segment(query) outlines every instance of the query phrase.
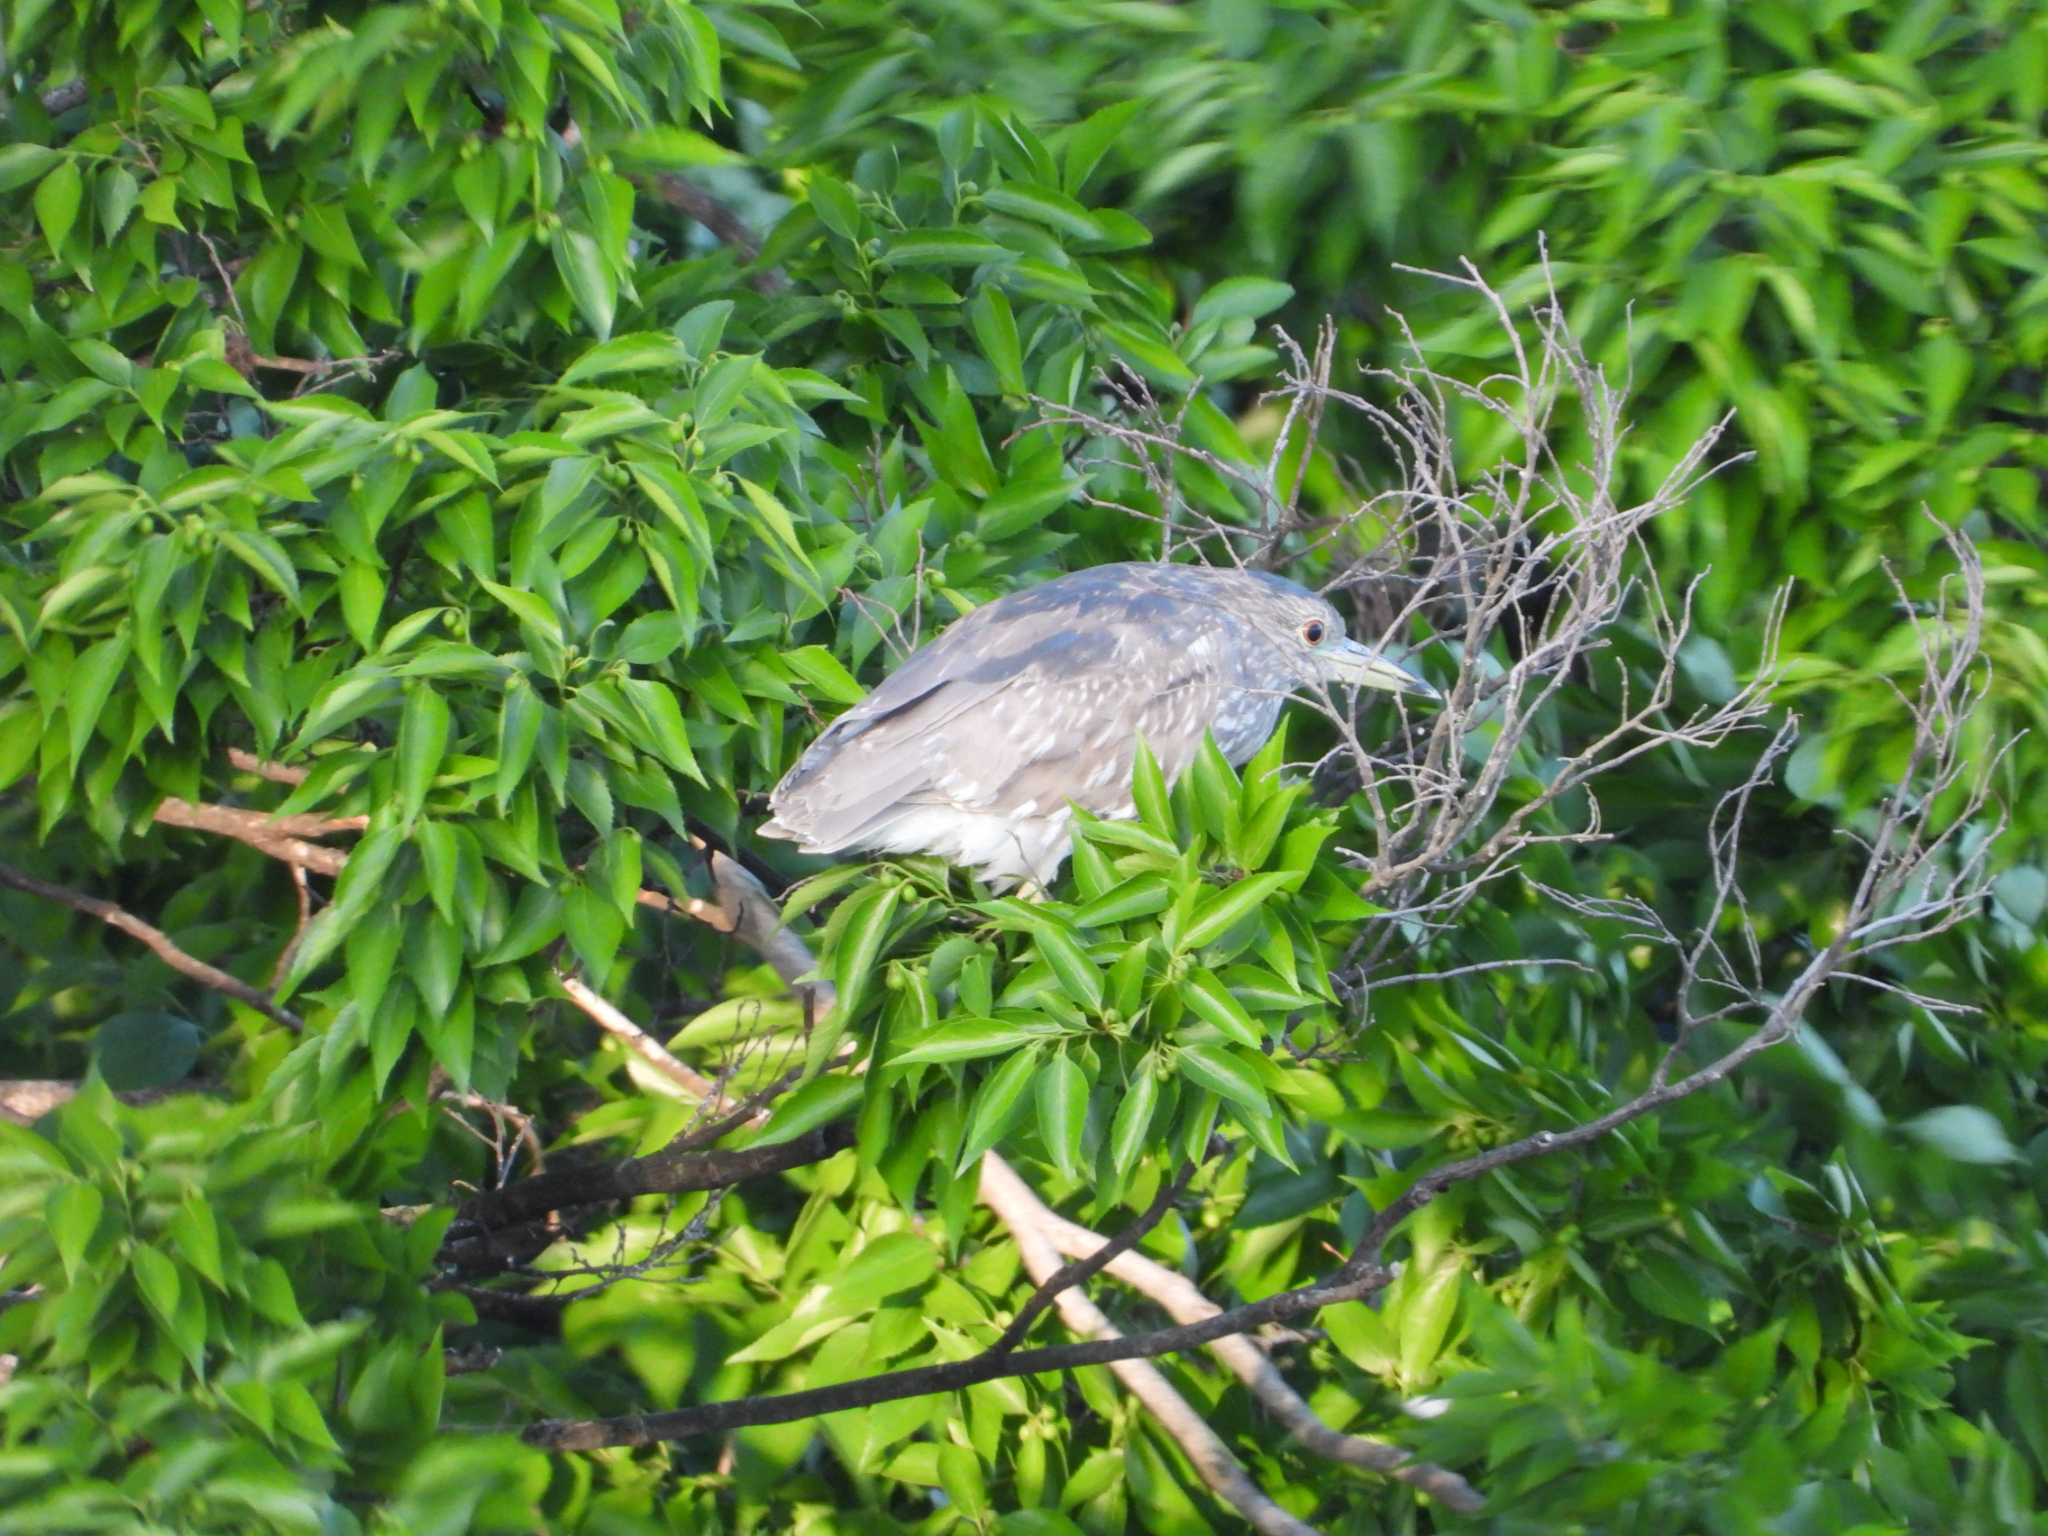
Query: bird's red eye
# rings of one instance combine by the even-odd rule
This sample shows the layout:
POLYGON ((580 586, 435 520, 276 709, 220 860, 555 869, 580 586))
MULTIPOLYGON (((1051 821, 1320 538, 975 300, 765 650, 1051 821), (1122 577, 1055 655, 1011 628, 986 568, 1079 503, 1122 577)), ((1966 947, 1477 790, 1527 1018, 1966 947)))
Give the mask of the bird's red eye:
POLYGON ((1303 625, 1301 632, 1302 637, 1307 644, 1312 646, 1320 644, 1324 639, 1326 631, 1324 623, 1320 620, 1310 620, 1303 625))

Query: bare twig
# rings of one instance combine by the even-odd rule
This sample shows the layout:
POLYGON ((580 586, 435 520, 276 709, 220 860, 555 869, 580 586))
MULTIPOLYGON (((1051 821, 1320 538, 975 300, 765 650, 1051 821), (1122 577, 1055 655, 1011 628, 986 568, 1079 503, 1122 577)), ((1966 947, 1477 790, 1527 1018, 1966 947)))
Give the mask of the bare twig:
POLYGON ((272 969, 269 985, 273 991, 279 986, 287 973, 312 919, 312 900, 304 866, 294 863, 289 866, 297 900, 298 920, 292 936, 280 950, 272 969))
MULTIPOLYGON (((732 248, 745 264, 754 262, 760 254, 760 243, 744 220, 722 200, 678 174, 669 173, 640 179, 640 184, 677 212, 707 229, 719 242, 732 248)), ((772 270, 753 273, 748 280, 757 291, 768 295, 780 291, 787 283, 780 273, 772 270)))
POLYGON ((347 861, 346 852, 309 841, 303 836, 273 830, 265 813, 190 802, 168 796, 156 809, 153 819, 165 825, 207 832, 237 839, 276 859, 331 877, 339 874, 347 861))
POLYGON ((140 941, 175 971, 259 1011, 294 1031, 303 1028, 300 1019, 255 987, 188 954, 159 929, 108 901, 36 879, 7 865, 0 865, 0 884, 54 901, 96 918, 140 941))
POLYGON ((716 1085, 680 1061, 624 1014, 577 977, 558 972, 557 981, 571 1002, 639 1059, 692 1098, 702 1099, 716 1096, 716 1085))
POLYGON ((227 754, 230 764, 241 771, 252 773, 269 781, 295 786, 304 782, 308 775, 307 770, 270 761, 240 748, 230 748, 227 754))
MULTIPOLYGON (((1195 1165, 1186 1162, 1174 1179, 1163 1184, 1151 1204, 1136 1220, 1094 1252, 1074 1259, 1041 1279, 1040 1287, 1027 1299, 1003 1334, 988 1349, 988 1354, 999 1355, 1013 1351, 1028 1334, 1034 1321, 1068 1289, 1085 1283, 1119 1255, 1132 1249, 1159 1221, 1191 1180, 1195 1165)), ((987 1201, 1000 1217, 1005 1212, 992 1201, 987 1201)))
MULTIPOLYGON (((1136 1359, 1114 1362, 1110 1368, 1187 1455, 1204 1482, 1263 1536, 1315 1536, 1314 1529, 1277 1506, 1252 1480, 1209 1424, 1172 1386, 1158 1368, 1136 1359)), ((984 1164, 980 1198, 1004 1223, 1017 1243, 1026 1271, 1040 1284, 1031 1301, 1057 1305, 1070 1331, 1088 1338, 1113 1341, 1120 1335, 1100 1310, 1065 1282, 1077 1266, 1061 1264, 1059 1254, 1041 1229, 1030 1218, 1034 1199, 1013 1172, 1001 1164, 984 1164)), ((1167 1187, 1150 1215, 1163 1214, 1175 1186, 1167 1187)), ((995 1357, 1007 1352, 1000 1341, 987 1354, 995 1357)), ((1021 1311, 1018 1320, 1028 1328, 1029 1318, 1021 1311)))
POLYGON ((843 1121, 786 1141, 734 1150, 704 1150, 678 1153, 668 1149, 620 1162, 555 1170, 473 1196, 464 1209, 462 1220, 486 1228, 500 1228, 538 1219, 552 1210, 654 1194, 670 1194, 716 1189, 821 1161, 852 1144, 852 1129, 843 1121))
MULTIPOLYGON (((1230 1369, 1299 1442, 1314 1453, 1415 1486, 1455 1511, 1476 1513, 1485 1503, 1466 1480, 1440 1466, 1414 1460, 1404 1449, 1385 1441, 1341 1432, 1328 1426, 1288 1384, 1253 1338, 1237 1334, 1212 1341, 1207 1348, 1230 1369)), ((1223 1312, 1186 1277, 1136 1251, 1117 1254, 1106 1266, 1106 1272, 1162 1307, 1176 1323, 1204 1321, 1223 1312)), ((1104 1250, 1104 1236, 1054 1213, 1030 1196, 1035 1205, 1027 1214, 1064 1254, 1082 1256, 1104 1250)), ((983 1169, 983 1187, 988 1187, 993 1164, 1002 1161, 991 1154, 983 1169)), ((1021 1201, 1012 1204, 1013 1215, 1026 1211, 1021 1201)))

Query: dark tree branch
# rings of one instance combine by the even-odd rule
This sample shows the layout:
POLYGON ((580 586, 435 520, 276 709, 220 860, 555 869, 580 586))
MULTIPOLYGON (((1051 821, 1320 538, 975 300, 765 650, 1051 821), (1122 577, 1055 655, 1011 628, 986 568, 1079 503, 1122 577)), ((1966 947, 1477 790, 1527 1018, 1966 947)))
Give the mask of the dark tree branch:
MULTIPOLYGON (((639 179, 641 184, 677 213, 701 225, 721 243, 733 249, 748 264, 758 259, 761 242, 737 213, 717 197, 678 174, 668 173, 639 179)), ((759 292, 770 295, 785 287, 785 279, 775 270, 753 273, 747 281, 759 292)))
MULTIPOLYGON (((0 1079, 0 1120, 27 1127, 77 1096, 80 1085, 77 1081, 62 1079, 0 1079)), ((113 1097, 121 1103, 134 1106, 156 1103, 181 1094, 202 1094, 218 1092, 217 1084, 195 1080, 173 1086, 113 1091, 113 1097)))
POLYGON ((301 1020, 255 987, 188 954, 159 929, 106 900, 41 881, 6 865, 0 865, 0 884, 54 901, 98 919, 140 941, 175 971, 258 1010, 292 1030, 302 1029, 301 1020))
POLYGON ((1020 1309, 1007 1329, 985 1352, 992 1357, 1009 1354, 1023 1341, 1036 1319, 1055 1302, 1062 1291, 1088 1281, 1121 1254, 1131 1249, 1160 1221, 1186 1187, 1196 1169, 1194 1163, 1184 1163, 1174 1179, 1161 1187, 1151 1204, 1140 1216, 1094 1254, 1067 1262, 1045 1280, 1020 1309))
POLYGON ((785 1142, 741 1149, 679 1152, 671 1148, 629 1160, 543 1174, 471 1198, 462 1209, 460 1222, 491 1231, 535 1220, 556 1209, 655 1194, 711 1190, 822 1161, 853 1143, 853 1129, 849 1122, 838 1122, 785 1142))
POLYGON ((915 1396, 958 1390, 987 1381, 1179 1353, 1218 1339, 1309 1314, 1337 1302, 1362 1299, 1387 1285, 1394 1276, 1383 1268, 1347 1263, 1326 1280, 1224 1311, 1201 1322, 1118 1338, 1082 1341, 903 1370, 833 1386, 711 1403, 660 1413, 591 1420, 546 1420, 530 1425, 523 1434, 528 1443, 553 1450, 589 1450, 609 1446, 643 1445, 763 1424, 784 1422, 915 1396))

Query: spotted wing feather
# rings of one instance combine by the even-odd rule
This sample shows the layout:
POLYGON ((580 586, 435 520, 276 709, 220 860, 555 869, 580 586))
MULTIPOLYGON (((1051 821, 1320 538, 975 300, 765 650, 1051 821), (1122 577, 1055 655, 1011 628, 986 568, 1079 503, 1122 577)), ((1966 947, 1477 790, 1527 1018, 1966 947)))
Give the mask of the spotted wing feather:
POLYGON ((763 830, 821 853, 885 843, 892 822, 936 809, 972 815, 1048 814, 1072 799, 1104 815, 1126 813, 1135 734, 1143 733, 1162 757, 1186 761, 1215 707, 1218 678, 1200 655, 1179 647, 1162 675, 1157 645, 1148 646, 1149 605, 1113 602, 1071 578, 970 615, 914 656, 817 739, 770 799, 775 818, 763 830))

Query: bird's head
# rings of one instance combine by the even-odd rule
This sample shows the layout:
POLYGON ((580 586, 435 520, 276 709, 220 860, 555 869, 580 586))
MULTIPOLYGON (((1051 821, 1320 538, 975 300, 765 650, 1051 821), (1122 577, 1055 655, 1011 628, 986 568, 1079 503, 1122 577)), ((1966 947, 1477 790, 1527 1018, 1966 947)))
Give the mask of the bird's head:
POLYGON ((1440 701, 1441 693, 1413 670, 1380 651, 1346 637, 1344 619, 1330 603, 1285 579, 1268 577, 1264 580, 1272 595, 1270 609, 1260 627, 1287 660, 1301 687, 1312 687, 1342 684, 1440 701))

